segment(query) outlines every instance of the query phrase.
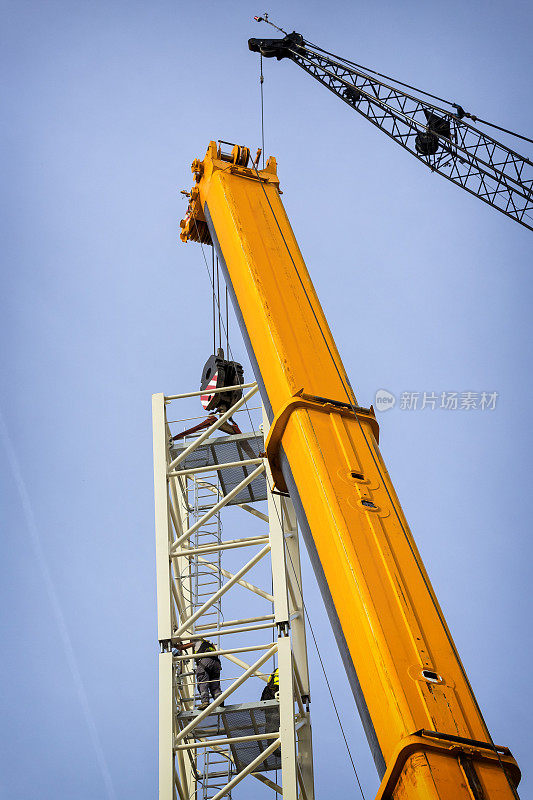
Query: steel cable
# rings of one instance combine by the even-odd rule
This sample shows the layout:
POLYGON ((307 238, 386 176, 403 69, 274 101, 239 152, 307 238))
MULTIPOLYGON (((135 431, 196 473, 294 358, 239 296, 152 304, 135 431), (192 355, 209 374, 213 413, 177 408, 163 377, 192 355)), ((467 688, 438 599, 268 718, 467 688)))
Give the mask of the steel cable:
POLYGON ((433 607, 442 626, 451 649, 455 656, 464 680, 471 694, 472 700, 483 724, 489 742, 497 757, 499 764, 505 775, 511 790, 515 798, 519 799, 518 795, 504 766, 497 748, 493 740, 455 645, 448 630, 447 626, 422 566, 410 540, 389 490, 378 461, 367 438, 345 382, 331 350, 328 342, 291 252, 257 169, 253 167, 287 251, 314 317, 331 359, 339 378, 366 445, 383 484, 393 510, 431 600, 433 607))
MULTIPOLYGON (((215 285, 214 281, 211 277, 209 270, 208 262, 205 253, 203 244, 201 240, 195 217, 192 216, 194 223, 198 240, 200 244, 203 257, 207 273, 211 283, 213 294, 215 297, 215 285)), ((244 404, 250 423, 251 429, 255 434, 255 431, 248 405, 248 403, 244 404)), ((228 347, 230 360, 235 361, 229 341, 229 335, 228 337, 228 347)), ((219 298, 217 298, 218 311, 219 315, 219 321, 221 318, 221 312, 219 298)), ((222 321, 222 326, 227 336, 227 332, 223 322, 222 321)), ((239 385, 241 382, 238 375, 237 377, 239 385)), ((215 249, 213 244, 213 254, 215 249)), ((217 260, 218 262, 218 255, 217 260)))
MULTIPOLYGON (((359 777, 344 730, 330 684, 327 676, 322 658, 308 612, 303 601, 303 592, 297 580, 302 599, 305 614, 308 621, 314 643, 330 696, 332 703, 346 748, 363 800, 366 800, 360 781, 359 777)), ((202 252, 208 275, 211 279, 209 269, 202 242, 200 241, 202 252)), ((252 432, 254 428, 249 409, 247 404, 245 404, 246 412, 247 410, 252 432)), ((198 238, 199 234, 195 219, 193 217, 198 238)), ((213 295, 215 297, 214 284, 212 281, 213 295)), ((231 350, 230 351, 231 359, 234 360, 231 350)), ((279 520, 279 514, 275 505, 277 515, 279 520)), ((294 572, 295 569, 290 558, 294 572)))
POLYGON ((304 39, 306 45, 332 58, 349 65, 391 81, 404 87, 425 95, 440 102, 456 107, 455 103, 420 89, 416 87, 392 77, 386 75, 364 66, 338 55, 332 53, 304 39))
MULTIPOLYGON (((460 104, 454 102, 440 97, 407 83, 367 67, 351 60, 330 52, 309 41, 304 39, 305 45, 325 55, 338 60, 338 61, 361 70, 365 73, 370 73, 401 86, 451 106, 457 110, 457 115, 460 119, 464 116, 476 122, 492 127, 514 137, 533 143, 533 138, 528 137, 478 117, 470 112, 466 112, 460 104)), ((293 54, 298 55, 297 51, 291 50, 293 54)))
MULTIPOLYGON (((296 582, 302 599, 302 605, 311 633, 320 664, 339 726, 356 779, 359 789, 364 800, 366 800, 357 770, 340 717, 333 693, 328 679, 326 670, 306 605, 303 598, 303 591, 289 550, 284 546, 284 550, 288 555, 296 582)), ((276 505, 274 502, 274 506, 281 530, 283 531, 283 523, 276 505)), ((272 493, 274 487, 269 482, 268 475, 265 475, 269 491, 272 493)))

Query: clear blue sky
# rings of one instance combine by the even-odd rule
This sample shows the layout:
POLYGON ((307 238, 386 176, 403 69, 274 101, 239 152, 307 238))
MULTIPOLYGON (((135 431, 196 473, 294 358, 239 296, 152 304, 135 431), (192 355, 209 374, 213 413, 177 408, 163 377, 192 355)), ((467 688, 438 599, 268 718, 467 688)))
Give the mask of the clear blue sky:
MULTIPOLYGON (((199 248, 176 242, 184 205, 178 190, 191 185, 190 162, 215 138, 260 145, 258 58, 247 51, 247 38, 268 33, 251 18, 266 9, 248 2, 8 2, 2 2, 3 187, 2 442, 0 459, 2 508, 0 797, 10 800, 77 798, 155 799, 157 790, 157 667, 150 394, 193 390, 210 348, 208 284, 199 248)), ((531 576, 532 234, 428 171, 289 62, 265 62, 266 151, 278 157, 283 199, 359 399, 366 406, 381 387, 393 392, 497 391, 495 411, 392 410, 381 415, 381 448, 495 741, 510 746, 525 774, 521 794, 531 793, 533 764, 527 745, 531 730, 531 576)), ((274 1, 268 8, 272 19, 335 52, 461 103, 469 112, 532 135, 530 2, 339 2, 274 1)), ((334 786, 341 796, 358 797, 314 655, 311 651, 318 797, 334 786)), ((376 777, 312 575, 306 566, 306 597, 368 797, 378 789, 376 777)), ((247 363, 233 324, 233 350, 247 363)))

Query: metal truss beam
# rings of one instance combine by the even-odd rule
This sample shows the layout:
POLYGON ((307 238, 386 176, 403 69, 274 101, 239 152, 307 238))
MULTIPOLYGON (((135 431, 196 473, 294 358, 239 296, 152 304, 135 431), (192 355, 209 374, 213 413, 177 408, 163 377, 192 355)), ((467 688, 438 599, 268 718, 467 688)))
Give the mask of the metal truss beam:
POLYGON ((240 581, 243 575, 247 573, 250 569, 270 551, 270 545, 267 545, 255 555, 225 584, 216 592, 212 596, 209 601, 199 608, 192 616, 185 620, 175 632, 175 637, 178 638, 186 631, 190 630, 192 624, 200 617, 234 585, 240 581))
POLYGON ((466 121, 465 117, 476 118, 468 114, 457 104, 449 104, 453 110, 436 105, 426 97, 422 99, 406 91, 405 87, 370 74, 354 63, 328 53, 293 33, 280 40, 250 40, 250 48, 268 56, 287 57, 357 112, 368 120, 429 168, 527 228, 533 231, 533 165, 531 161, 466 121))

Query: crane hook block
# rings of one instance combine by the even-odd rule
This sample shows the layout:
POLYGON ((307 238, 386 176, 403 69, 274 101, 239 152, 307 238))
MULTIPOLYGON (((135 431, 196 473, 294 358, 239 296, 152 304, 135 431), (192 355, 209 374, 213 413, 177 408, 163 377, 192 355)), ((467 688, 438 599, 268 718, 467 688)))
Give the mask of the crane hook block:
POLYGON ((226 392, 211 393, 213 389, 240 386, 243 382, 243 366, 237 362, 224 359, 224 350, 220 347, 216 354, 210 356, 203 368, 200 389, 203 393, 200 398, 203 408, 207 411, 215 411, 223 413, 233 406, 242 396, 242 388, 234 388, 226 392))

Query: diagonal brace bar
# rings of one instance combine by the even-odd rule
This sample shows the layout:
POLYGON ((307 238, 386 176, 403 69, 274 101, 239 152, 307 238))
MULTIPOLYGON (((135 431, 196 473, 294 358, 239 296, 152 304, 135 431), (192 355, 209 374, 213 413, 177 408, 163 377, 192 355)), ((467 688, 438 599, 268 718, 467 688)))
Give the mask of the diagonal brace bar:
POLYGON ((264 471, 265 467, 264 462, 252 472, 239 484, 219 501, 183 534, 183 535, 173 542, 170 552, 171 556, 175 555, 180 545, 186 540, 210 518, 214 515, 239 493, 250 483, 264 471))
MULTIPOLYGON (((244 580, 239 580, 238 584, 270 602, 274 602, 274 598, 273 595, 254 585, 244 580)), ((219 567, 215 564, 199 556, 197 560, 213 571, 219 572, 226 577, 230 579, 234 577, 234 574, 223 568, 219 567)))
POLYGON ((226 583, 216 592, 190 617, 182 623, 174 635, 176 638, 181 636, 205 611, 218 601, 232 586, 239 582, 240 578, 247 572, 270 551, 270 545, 266 545, 249 561, 226 583))
POLYGON ((168 465, 168 471, 173 470, 180 463, 212 434, 258 391, 257 384, 226 412, 212 425, 208 428, 193 442, 172 461, 168 465))
POLYGON ((246 767, 241 771, 220 791, 214 796, 212 800, 218 800, 231 792, 233 788, 245 778, 249 774, 259 766, 263 761, 267 759, 269 755, 275 751, 280 744, 281 740, 279 737, 246 767))
POLYGON ((193 731, 197 727, 200 722, 208 716, 231 694, 264 663, 277 651, 277 641, 266 652, 227 688, 205 709, 199 713, 196 717, 177 734, 176 739, 176 743, 183 739, 193 731))

